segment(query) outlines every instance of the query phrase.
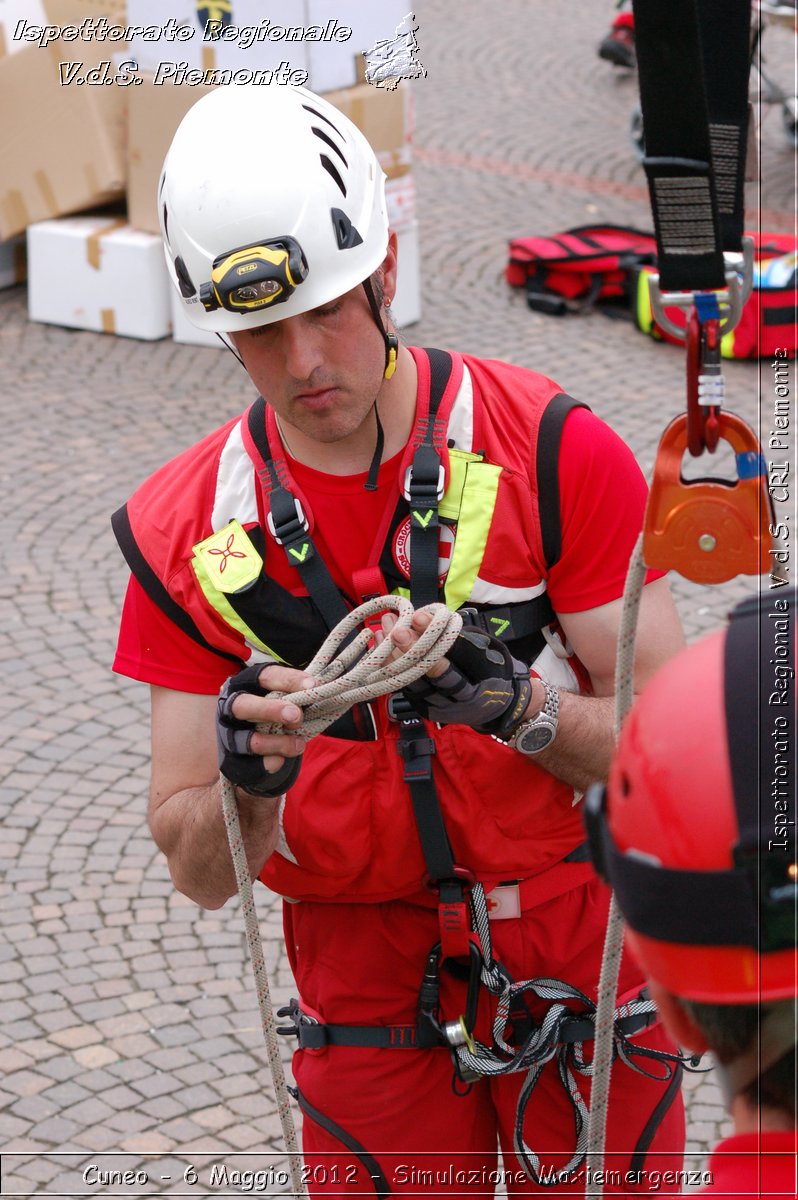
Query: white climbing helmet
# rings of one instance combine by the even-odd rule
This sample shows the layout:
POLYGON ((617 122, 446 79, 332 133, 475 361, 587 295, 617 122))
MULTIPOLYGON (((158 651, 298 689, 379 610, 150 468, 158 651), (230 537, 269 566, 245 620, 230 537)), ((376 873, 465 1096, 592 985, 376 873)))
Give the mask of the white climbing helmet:
POLYGON ((168 271, 182 299, 186 316, 195 326, 216 332, 234 332, 271 323, 327 303, 365 281, 384 260, 388 242, 388 221, 384 194, 385 176, 370 145, 356 126, 333 106, 307 89, 280 85, 226 85, 209 92, 191 108, 176 131, 162 171, 158 193, 158 206, 168 271))

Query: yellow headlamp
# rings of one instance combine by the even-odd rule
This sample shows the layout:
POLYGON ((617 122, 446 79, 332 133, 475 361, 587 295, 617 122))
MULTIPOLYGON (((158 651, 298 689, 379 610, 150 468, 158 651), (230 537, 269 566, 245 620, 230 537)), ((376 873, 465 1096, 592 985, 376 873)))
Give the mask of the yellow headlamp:
POLYGON ((231 250, 217 257, 213 262, 210 282, 203 283, 199 290, 199 299, 208 313, 220 308, 245 315, 271 305, 285 302, 308 275, 308 265, 299 243, 290 235, 231 250))

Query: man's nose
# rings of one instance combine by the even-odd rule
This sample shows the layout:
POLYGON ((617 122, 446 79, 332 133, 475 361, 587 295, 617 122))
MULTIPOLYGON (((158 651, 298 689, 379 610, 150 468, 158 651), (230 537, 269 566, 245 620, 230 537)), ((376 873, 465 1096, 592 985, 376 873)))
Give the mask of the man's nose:
POLYGON ((294 316, 281 322, 282 348, 286 371, 294 380, 304 381, 309 379, 317 367, 323 365, 324 357, 320 342, 309 323, 302 320, 301 316, 294 316))

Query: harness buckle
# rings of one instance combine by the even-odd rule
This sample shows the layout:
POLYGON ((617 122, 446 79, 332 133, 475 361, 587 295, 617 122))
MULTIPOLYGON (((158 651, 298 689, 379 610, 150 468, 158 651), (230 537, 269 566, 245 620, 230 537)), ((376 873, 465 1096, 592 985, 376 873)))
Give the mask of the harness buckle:
POLYGON ((309 524, 300 501, 294 496, 290 497, 294 507, 294 512, 286 518, 281 518, 279 526, 275 522, 273 511, 267 513, 267 526, 271 535, 279 545, 296 540, 300 536, 308 532, 309 524))
POLYGON ((396 723, 412 725, 419 725, 423 724, 422 718, 417 713, 408 699, 400 691, 389 694, 387 702, 387 714, 390 720, 396 723))
POLYGON ((414 472, 414 465, 409 466, 406 470, 403 485, 403 496, 409 502, 432 502, 439 503, 443 497, 445 489, 445 471, 442 463, 438 460, 437 479, 419 477, 419 471, 414 472))
POLYGON ((453 874, 452 878, 442 879, 437 879, 427 878, 425 885, 428 889, 434 892, 440 893, 441 888, 448 884, 455 884, 462 889, 471 890, 477 882, 477 878, 475 874, 467 868, 455 864, 453 867, 453 874))

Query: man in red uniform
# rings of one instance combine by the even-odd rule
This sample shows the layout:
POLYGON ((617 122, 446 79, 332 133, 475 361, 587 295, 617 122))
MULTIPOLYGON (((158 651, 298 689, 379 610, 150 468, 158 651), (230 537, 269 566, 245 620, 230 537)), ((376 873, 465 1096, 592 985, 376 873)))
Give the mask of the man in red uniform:
POLYGON ((663 1020, 679 1044, 698 1052, 713 1051, 735 1134, 719 1143, 709 1159, 706 1193, 715 1197, 796 1196, 796 1000, 798 973, 795 949, 797 881, 795 831, 796 710, 794 684, 796 593, 784 590, 744 602, 733 612, 729 626, 680 654, 656 675, 633 706, 623 730, 607 787, 591 789, 586 802, 594 859, 614 887, 628 926, 628 942, 645 968, 663 1020))
MULTIPOLYGON (((611 754, 614 662, 623 581, 646 501, 644 482, 627 447, 550 379, 506 364, 400 345, 389 315, 397 277, 397 242, 387 223, 382 170, 361 133, 328 102, 300 88, 219 88, 193 107, 174 135, 158 197, 168 267, 192 322, 230 337, 262 399, 148 479, 113 520, 131 571, 115 668, 152 686, 153 760, 149 820, 178 888, 206 907, 219 907, 236 891, 219 802, 218 769, 235 784, 251 873, 285 897, 285 937, 300 996, 293 1014, 300 1046, 293 1064, 304 1115, 303 1146, 307 1164, 337 1164, 313 1175, 315 1191, 463 1195, 486 1190, 502 1147, 511 1195, 534 1193, 558 1171, 573 1181, 565 1194, 581 1195, 593 1012, 608 896, 586 859, 580 800, 589 782, 604 775, 611 754), (296 691, 328 630, 367 596, 402 591, 417 608, 439 599, 465 615, 464 632, 425 684, 352 712, 306 746, 300 709, 265 694, 296 691), (512 982, 536 981, 513 998, 505 1023, 493 1023, 512 982), (263 721, 281 725, 279 735, 255 731, 263 721)), ((660 1053, 657 1073, 621 1063, 614 1075, 609 1128, 610 1160, 673 1163, 684 1147, 679 1063, 662 1028, 636 1008, 617 1017, 634 1065, 660 1053)), ((640 684, 682 645, 681 634, 665 579, 653 577, 644 590, 637 671, 640 684)), ((621 999, 637 998, 643 982, 636 964, 622 966, 621 999)))

